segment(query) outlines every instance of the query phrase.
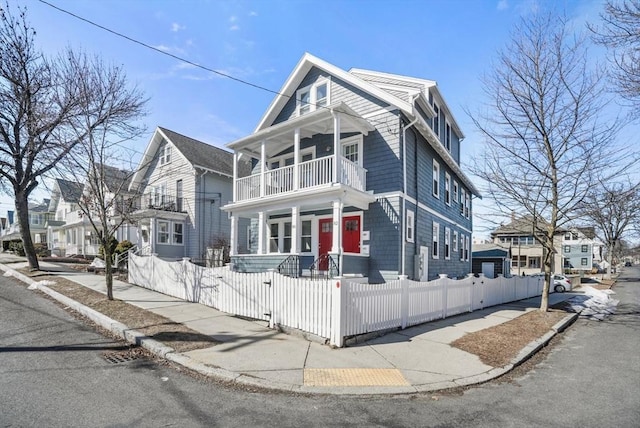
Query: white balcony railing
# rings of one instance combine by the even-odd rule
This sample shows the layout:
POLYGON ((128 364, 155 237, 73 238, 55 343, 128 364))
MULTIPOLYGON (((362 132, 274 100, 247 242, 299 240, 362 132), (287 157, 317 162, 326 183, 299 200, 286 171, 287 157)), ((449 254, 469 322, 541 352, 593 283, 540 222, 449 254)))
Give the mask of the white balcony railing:
MULTIPOLYGON (((334 157, 328 156, 304 162, 297 165, 298 171, 298 184, 294 182, 296 164, 264 172, 264 192, 261 191, 261 173, 237 179, 235 183, 236 189, 236 202, 256 199, 262 196, 273 196, 290 192, 299 189, 309 189, 333 183, 333 171, 334 157)), ((345 158, 340 157, 340 173, 337 182, 361 191, 366 191, 366 170, 345 158)))

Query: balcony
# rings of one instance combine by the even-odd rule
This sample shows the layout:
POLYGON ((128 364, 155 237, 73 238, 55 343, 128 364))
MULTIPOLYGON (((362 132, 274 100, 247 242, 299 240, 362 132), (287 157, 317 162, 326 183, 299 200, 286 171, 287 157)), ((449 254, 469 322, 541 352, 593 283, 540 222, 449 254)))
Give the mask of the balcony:
POLYGON ((131 211, 148 210, 155 210, 173 212, 184 212, 183 202, 183 198, 176 198, 172 196, 160 194, 152 194, 148 193, 134 199, 131 207, 131 211))
POLYGON ((361 192, 366 192, 366 174, 367 170, 343 157, 339 157, 340 166, 337 181, 334 181, 334 156, 328 156, 311 160, 294 165, 287 166, 237 179, 235 183, 235 201, 239 202, 287 194, 301 190, 310 190, 333 184, 342 184, 361 192))

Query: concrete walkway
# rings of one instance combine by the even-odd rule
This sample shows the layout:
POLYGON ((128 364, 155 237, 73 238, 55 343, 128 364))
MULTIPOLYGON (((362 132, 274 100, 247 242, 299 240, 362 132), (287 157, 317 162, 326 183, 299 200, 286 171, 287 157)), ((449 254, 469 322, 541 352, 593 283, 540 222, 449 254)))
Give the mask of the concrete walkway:
MULTIPOLYGON (((186 325, 193 330, 212 337, 221 343, 209 348, 179 354, 161 344, 131 332, 128 328, 100 314, 89 314, 92 319, 159 354, 168 359, 204 374, 244 384, 287 391, 340 394, 381 394, 432 391, 484 382, 503 374, 528 357, 576 318, 578 314, 570 314, 542 338, 529 344, 509 365, 501 368, 493 368, 482 363, 478 357, 450 346, 453 341, 467 334, 506 322, 539 307, 540 298, 534 298, 497 306, 397 331, 352 347, 337 349, 269 329, 266 322, 244 320, 199 304, 187 302, 120 281, 114 281, 114 296, 118 299, 186 325)), ((68 272, 63 264, 40 262, 40 268, 105 294, 104 276, 80 272, 68 272)), ((9 272, 27 265, 24 259, 0 253, 0 269, 9 272)), ((550 305, 571 298, 576 293, 550 294, 550 305)), ((96 312, 76 303, 75 310, 96 312)), ((39 286, 43 292, 53 291, 44 286, 39 286)), ((24 281, 34 281, 24 277, 24 281)))

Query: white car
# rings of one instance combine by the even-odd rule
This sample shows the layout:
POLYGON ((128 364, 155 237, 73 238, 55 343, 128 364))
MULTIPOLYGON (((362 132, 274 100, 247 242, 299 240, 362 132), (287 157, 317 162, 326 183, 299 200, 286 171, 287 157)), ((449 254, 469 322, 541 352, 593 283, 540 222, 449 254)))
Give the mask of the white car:
MULTIPOLYGON (((570 279, 563 275, 557 274, 553 274, 553 290, 556 292, 564 292, 572 289, 572 284, 570 279)), ((539 276, 544 277, 544 273, 535 273, 530 276, 539 276)))

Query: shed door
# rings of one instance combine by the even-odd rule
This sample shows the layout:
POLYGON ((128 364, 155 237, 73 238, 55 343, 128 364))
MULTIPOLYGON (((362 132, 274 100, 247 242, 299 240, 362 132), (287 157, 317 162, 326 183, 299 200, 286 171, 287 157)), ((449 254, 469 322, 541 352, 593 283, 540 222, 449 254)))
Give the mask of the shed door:
POLYGON ((485 277, 490 278, 494 278, 494 263, 492 262, 483 262, 482 265, 482 272, 485 277))

